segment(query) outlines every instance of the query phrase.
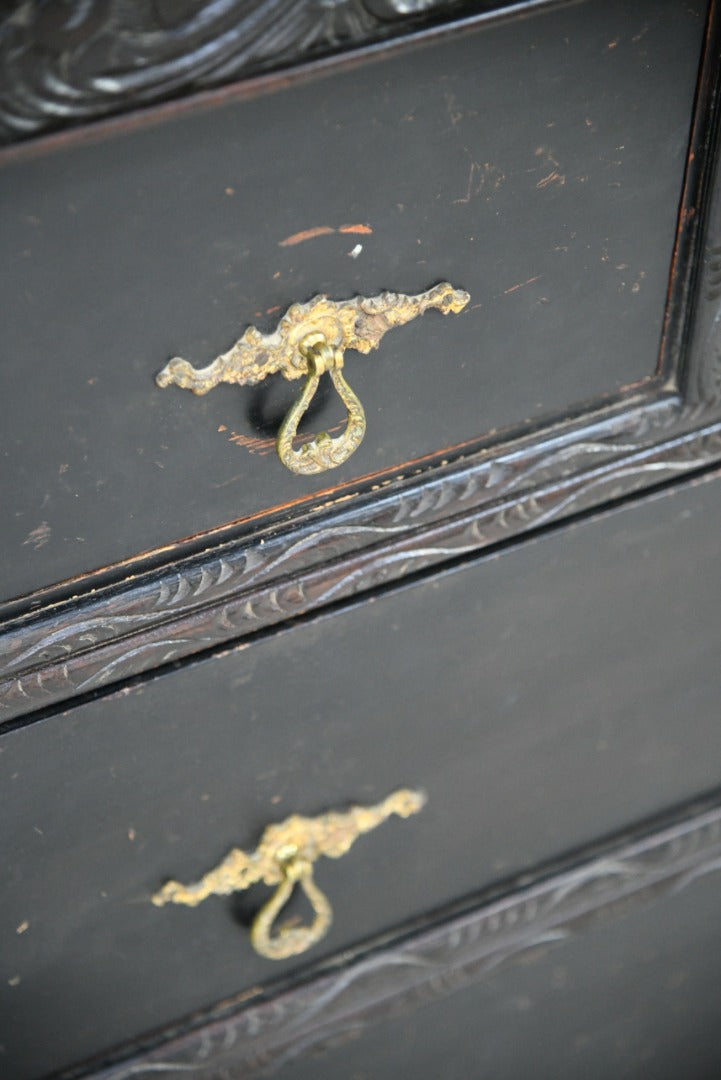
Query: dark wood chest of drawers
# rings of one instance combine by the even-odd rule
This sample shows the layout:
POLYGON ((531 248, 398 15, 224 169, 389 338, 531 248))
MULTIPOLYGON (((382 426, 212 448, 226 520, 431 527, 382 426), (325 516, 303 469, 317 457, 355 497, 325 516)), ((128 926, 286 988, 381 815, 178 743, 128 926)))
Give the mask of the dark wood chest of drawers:
POLYGON ((329 1076, 714 1076, 719 1054, 717 977, 721 788, 719 536, 721 189, 716 180, 720 35, 717 5, 666 0, 448 4, 270 4, 169 5, 15 5, 0 26, 3 243, 4 600, 0 606, 0 788, 2 796, 0 1055, 7 1078, 329 1076), (270 378, 197 396, 153 380, 176 352, 200 369, 236 343, 233 362, 272 366, 270 378), (298 475, 277 460, 274 440, 302 387, 309 403, 291 464, 337 453, 338 466, 298 475), (353 296, 352 339, 331 339, 353 296))

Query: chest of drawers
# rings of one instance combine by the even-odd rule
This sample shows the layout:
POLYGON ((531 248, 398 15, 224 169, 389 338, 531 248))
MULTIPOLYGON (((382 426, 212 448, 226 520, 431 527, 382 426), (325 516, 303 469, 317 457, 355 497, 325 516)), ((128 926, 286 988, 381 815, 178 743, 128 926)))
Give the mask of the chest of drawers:
MULTIPOLYGON (((433 6, 404 23, 394 5, 330 5, 325 16, 294 8, 318 48, 345 29, 357 45, 301 63, 303 32, 255 37, 246 12, 211 4, 166 13, 153 38, 90 8, 57 25, 31 3, 8 16, 0 42, 10 60, 4 116, 11 133, 61 124, 60 75, 69 118, 96 121, 10 143, 0 154, 7 265, 3 414, 7 450, 0 754, 3 800, 2 1048, 9 1077, 199 1075, 396 1075, 400 1053, 419 1075, 521 1075, 532 1058, 549 1077, 619 1067, 634 1075, 667 1075, 680 1041, 695 1038, 700 1070, 718 1058, 704 998, 715 944, 713 868, 718 858, 717 461, 721 452, 717 328, 721 199, 715 179, 719 29, 715 4, 587 2, 433 6), (300 386, 281 377, 196 397, 153 380, 175 352, 201 367, 232 346, 249 323, 267 336, 293 303, 362 296, 356 330, 374 326, 379 294, 391 325, 407 300, 446 281, 469 297, 395 327, 369 356, 348 349, 343 372, 366 410, 366 438, 335 470, 296 476, 275 458, 274 437, 300 386), (226 885, 197 907, 158 904, 164 881, 197 882, 236 847, 251 854, 268 827, 302 814, 306 831, 331 809, 346 816, 311 872, 334 914, 311 945, 307 909, 295 893, 270 935, 287 919, 303 948, 269 960, 249 929, 275 884, 306 855, 274 849, 270 874, 247 892, 226 885), (397 788, 420 792, 407 821, 394 814, 367 835, 349 806, 379 806, 397 788), (601 1008, 599 997, 632 978, 646 1004, 632 1012, 601 1008), (453 1043, 441 1031, 479 1007, 489 1023, 453 1043), (122 51, 143 41, 159 62, 132 65, 122 51), (280 72, 246 72, 240 40, 255 42, 254 63, 280 72), (566 1031, 538 1058, 543 1024, 566 1031), (624 944, 634 925, 654 962, 624 944), (517 1000, 546 1020, 526 1024, 517 1000), (440 997, 424 1014, 410 1006, 440 997), (29 70, 45 89, 30 94, 29 70)), ((342 432, 344 414, 324 374, 304 430, 342 432)))

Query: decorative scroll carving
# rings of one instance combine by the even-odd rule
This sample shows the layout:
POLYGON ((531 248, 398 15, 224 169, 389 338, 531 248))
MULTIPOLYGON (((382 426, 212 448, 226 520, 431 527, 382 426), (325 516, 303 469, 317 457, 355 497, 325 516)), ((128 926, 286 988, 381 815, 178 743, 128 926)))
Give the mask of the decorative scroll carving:
POLYGON ((172 1036, 154 1049, 94 1073, 95 1080, 124 1080, 160 1072, 170 1080, 192 1074, 194 1080, 214 1080, 223 1075, 257 1076, 272 1073, 274 1066, 334 1042, 348 1032, 359 1033, 369 1025, 487 978, 538 949, 557 948, 573 937, 629 911, 668 898, 721 868, 721 810, 718 806, 671 825, 651 835, 599 851, 596 857, 545 876, 540 872, 532 882, 423 931, 409 939, 398 934, 395 944, 361 950, 349 964, 258 1004, 226 1003, 221 1014, 205 1016, 205 1022, 184 1034, 172 1036))
POLYGON ((292 0, 112 0, 17 0, 0 20, 0 137, 6 141, 137 107, 205 87, 218 86, 247 75, 285 66, 345 47, 360 45, 387 37, 423 15, 457 8, 459 0, 292 0))
POLYGON ((467 449, 453 461, 430 463, 426 472, 392 480, 368 497, 362 491, 352 500, 342 495, 335 504, 303 511, 281 525, 258 525, 252 538, 209 538, 205 555, 175 560, 172 566, 136 574, 131 580, 96 590, 93 578, 84 583, 85 595, 32 612, 4 626, 0 638, 0 724, 88 691, 111 685, 163 664, 309 612, 508 539, 711 465, 721 459, 721 183, 711 183, 714 163, 708 152, 719 117, 717 40, 710 36, 699 98, 702 112, 691 147, 696 178, 683 195, 682 220, 696 223, 699 248, 683 255, 696 275, 693 296, 684 285, 671 315, 683 348, 670 357, 671 376, 617 403, 543 430, 525 429, 467 449))
POLYGON ((663 400, 633 412, 637 430, 630 429, 628 411, 585 431, 586 439, 558 438, 492 455, 483 453, 439 470, 430 478, 413 478, 376 495, 371 503, 341 504, 318 521, 314 518, 252 537, 133 579, 131 584, 89 595, 80 614, 72 601, 7 627, 1 641, 0 723, 70 697, 117 682, 144 671, 347 598, 550 523, 665 480, 677 478, 721 455, 721 422, 699 434, 646 447, 639 439, 672 411, 672 403, 663 400))

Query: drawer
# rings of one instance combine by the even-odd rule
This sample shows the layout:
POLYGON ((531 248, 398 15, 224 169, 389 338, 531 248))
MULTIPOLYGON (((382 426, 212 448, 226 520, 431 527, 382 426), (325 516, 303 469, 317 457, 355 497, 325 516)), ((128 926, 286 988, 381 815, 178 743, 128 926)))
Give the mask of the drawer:
MULTIPOLYGON (((254 530, 261 514, 281 516, 457 456, 478 439, 565 416, 585 403, 606 401, 652 380, 656 369, 706 8, 655 0, 569 4, 547 4, 525 19, 471 20, 414 48, 394 47, 381 56, 236 87, 227 93, 6 150, 0 159, 5 275, 4 491, 6 543, 0 596, 7 600, 149 552, 172 556, 176 545, 232 524, 254 530), (392 290, 414 295, 446 279, 471 294, 464 312, 443 318, 434 311, 390 333, 371 357, 349 353, 345 374, 367 410, 368 434, 356 453, 338 469, 312 477, 294 476, 275 460, 272 440, 299 387, 278 375, 257 387, 220 387, 201 399, 153 381, 170 356, 181 354, 201 366, 229 348, 249 323, 268 333, 288 306, 323 292, 340 299, 392 290)), ((345 412, 331 391, 316 399, 307 429, 334 428, 345 412)))
MULTIPOLYGON (((676 1077, 712 1078, 716 1075, 721 1048, 718 1026, 718 909, 721 893, 718 875, 713 873, 668 896, 650 910, 633 911, 618 923, 591 927, 588 932, 555 948, 533 946, 498 971, 491 969, 479 985, 464 988, 462 978, 454 996, 435 1002, 433 990, 425 995, 427 1003, 413 1015, 385 1015, 377 1027, 346 1032, 344 1037, 326 1044, 324 1055, 283 1064, 273 1075, 279 1080, 334 1080, 342 1076, 372 1076, 374 1080, 390 1080, 409 1074, 420 1080, 464 1080, 482 1075, 505 1080, 531 1075, 538 1080, 604 1080, 618 1074, 630 1080, 672 1080, 676 1077)), ((200 1052, 194 1063, 199 1080, 208 1078, 200 1052)), ((179 1080, 183 1072, 169 1071, 169 1080, 179 1080)))
POLYGON ((720 480, 714 479, 617 511, 353 606, 82 704, 71 710, 0 736, 4 866, 0 1029, 11 1078, 36 1078, 238 993, 263 994, 361 942, 406 925, 417 918, 721 784, 716 642, 721 608, 716 568, 720 480), (320 945, 291 960, 269 961, 252 950, 246 925, 270 892, 263 886, 193 908, 152 905, 150 897, 168 877, 193 882, 236 845, 251 850, 267 824, 289 816, 376 802, 401 785, 425 790, 428 804, 408 821, 391 820, 361 839, 343 858, 318 860, 315 879, 334 907, 334 924, 320 945))

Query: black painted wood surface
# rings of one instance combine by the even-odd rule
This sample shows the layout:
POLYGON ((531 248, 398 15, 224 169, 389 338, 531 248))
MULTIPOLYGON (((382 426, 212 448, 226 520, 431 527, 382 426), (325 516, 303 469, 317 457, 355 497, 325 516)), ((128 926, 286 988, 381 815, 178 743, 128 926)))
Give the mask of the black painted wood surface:
MULTIPOLYGON (((45 517, 26 536, 19 517, 8 574, 20 592, 199 530, 193 542, 4 608, 5 613, 49 605, 3 628, 2 716, 29 716, 0 734, 0 781, 4 795, 0 1023, 0 1073, 32 1079, 235 995, 253 1002, 247 1023, 284 1022, 283 983, 335 970, 332 995, 354 979, 351 961, 380 936, 417 930, 462 898, 515 878, 604 835, 718 786, 715 544, 718 479, 553 533, 548 523, 709 464, 720 455, 718 318, 721 200, 710 201, 718 47, 712 29, 693 128, 667 305, 664 300, 705 10, 699 5, 586 4, 469 32, 373 65, 334 70, 266 96, 257 85, 193 106, 6 152, 6 176, 24 177, 11 199, 49 198, 50 214, 27 216, 33 243, 14 252, 11 313, 21 339, 33 317, 34 349, 10 350, 35 377, 25 395, 12 364, 4 407, 18 440, 14 513, 58 512, 64 537, 45 517), (423 286, 428 257, 467 267, 488 293, 480 307, 457 321, 430 315, 395 353, 392 416, 384 405, 384 354, 354 363, 385 436, 364 470, 395 477, 402 457, 440 450, 447 424, 474 444, 409 470, 384 489, 347 467, 348 486, 291 507, 208 537, 203 531, 287 499, 268 443, 248 457, 240 390, 217 391, 242 427, 226 425, 206 402, 154 390, 151 376, 171 351, 207 360, 243 328, 237 307, 260 289, 238 244, 247 227, 269 282, 272 256, 288 257, 276 294, 318 277, 351 283, 393 264, 423 286), (250 953, 245 925, 268 893, 157 912, 147 898, 166 876, 197 876, 235 843, 250 847, 269 820, 375 798, 403 783, 424 785, 432 799, 420 819, 387 825, 317 872, 337 911, 332 936, 308 959, 275 967, 250 953), (283 247, 240 201, 247 179, 264 173, 242 140, 254 117, 267 125, 251 146, 275 146, 283 184, 263 203, 290 224, 314 168, 313 147, 351 148, 320 193, 339 217, 348 181, 357 207, 373 206, 372 233, 335 233, 283 247), (445 198, 463 155, 489 143, 514 161, 496 186, 486 159, 469 158, 467 195, 445 198), (405 133, 383 174, 414 196, 393 211, 372 167, 386 145, 419 120, 436 142, 405 133), (174 437, 174 476, 146 483, 149 424, 174 437), (313 102, 314 128, 301 131, 306 176, 292 176, 285 154, 295 110, 313 102), (150 366, 140 353, 179 319, 195 329, 150 366), (453 571, 394 592, 368 591, 453 558, 453 571), (474 360, 445 392, 448 330, 474 360), (653 281, 610 259, 616 238, 653 267, 653 281), (545 270, 499 290, 494 275, 532 259, 545 270), (538 132, 554 157, 550 174, 523 163, 538 132), (234 329, 216 346, 204 320, 214 301, 234 329), (215 192, 220 144, 243 182, 215 192), (548 231, 577 224, 574 242, 550 255, 548 231), (217 480, 218 448, 237 453, 223 480, 217 480), (471 562, 471 554, 502 539, 508 550, 471 562), (177 165, 171 187, 157 183, 164 157, 177 165), (207 659, 172 670, 172 660, 206 650, 207 659), (507 539, 530 529, 538 538, 512 551, 507 539), (589 179, 570 169, 592 147, 589 179), (158 674, 138 686, 121 681, 155 666, 158 674), (334 109, 354 124, 353 135, 333 127, 334 109), (164 298, 165 324, 152 322, 155 296, 164 298), (421 226, 429 231, 416 254, 408 246, 421 226), (340 245, 347 240, 365 245, 355 260, 340 245), (74 541, 67 525, 84 522, 88 535, 74 541), (65 713, 52 702, 76 696, 78 707, 65 713), (419 362, 428 327, 434 350, 419 362), (360 592, 364 607, 341 606, 360 592), (407 176, 408 156, 423 176, 407 176)), ((680 903, 678 941, 665 951, 671 921, 657 911, 634 934, 574 945, 576 980, 554 1013, 554 965, 541 957, 538 972, 422 1018, 366 1037, 341 1060, 360 1074, 470 1075, 477 1061, 501 1077, 534 1060, 537 1075, 567 1075, 588 1062, 652 1076, 675 1064, 673 1035, 693 1042, 697 1071, 715 1054, 710 965, 715 939, 704 897, 680 903), (489 1009, 483 1059, 465 1041, 468 1014, 489 1009), (508 992, 531 1001, 529 1024, 507 1019, 508 992), (623 1003, 619 972, 639 990, 623 1003)), ((679 888, 714 870, 691 842, 670 843, 679 888)), ((229 1044, 244 1022, 180 1039, 181 1074, 206 1058, 206 1036, 229 1044)), ((291 1056, 324 1038, 311 1022, 295 1040, 280 1032, 291 1056)), ((338 1075, 339 1057, 330 1057, 316 1075, 338 1075)), ((313 1061, 286 1074, 316 1077, 313 1061)), ((629 889, 644 866, 626 864, 629 889)))
MULTIPOLYGON (((366 1031, 350 1027, 321 1052, 272 1071, 279 1080, 393 1080, 402 1075, 420 1080, 481 1080, 514 1080, 531 1075, 539 1080, 606 1080, 614 1075, 629 1080, 717 1080, 721 1050, 718 956, 721 945, 717 916, 721 895, 718 872, 709 866, 706 876, 691 876, 649 909, 635 910, 611 925, 594 926, 592 918, 578 936, 530 945, 494 974, 492 960, 481 984, 454 994, 443 1001, 427 1004, 412 1015, 391 1019, 378 1015, 379 1025, 366 1031)), ((170 1070, 169 1080, 179 1080, 183 1072, 170 1070)))
MULTIPOLYGON (((129 1080, 162 1072, 170 1080, 179 1080, 191 1070, 195 1080, 217 1080, 229 1076, 397 1075, 408 1070, 421 1077, 554 1075, 714 1076, 718 1050, 718 992, 714 961, 719 942, 719 926, 708 905, 717 903, 721 840, 721 807, 714 801, 683 808, 666 820, 655 820, 573 856, 476 897, 474 906, 448 911, 443 919, 416 927, 414 934, 374 943, 347 958, 343 969, 320 970, 311 981, 287 987, 268 1001, 260 998, 227 1002, 152 1046, 128 1052, 92 1073, 94 1080, 129 1080), (412 1017, 414 1010, 433 1001, 442 1004, 412 1017), (471 1021, 467 1012, 480 1004, 480 1011, 471 1021), (317 1059, 330 1049, 328 1061, 317 1059)), ((61 1080, 76 1080, 89 1074, 83 1069, 64 1074, 61 1080)))
MULTIPOLYGON (((17 595, 372 473, 397 471, 402 463, 525 420, 562 414, 571 406, 652 377, 656 362, 705 5, 583 3, 460 35, 434 45, 246 101, 239 98, 157 123, 50 147, 45 154, 5 158, 4 243, 12 271, 5 297, 6 543, 3 596, 17 595), (177 351, 200 363, 228 346, 248 321, 268 328, 286 304, 324 290, 338 296, 390 288, 416 292, 446 276, 471 291, 473 307, 463 316, 443 319, 433 314, 389 337, 376 357, 350 359, 347 374, 367 406, 370 432, 347 466, 317 483, 291 476, 275 461, 270 439, 295 386, 261 392, 223 387, 203 399, 153 386, 153 374, 177 351), (335 233, 283 248, 280 242, 310 227, 367 224, 371 235, 335 233)), ((329 406, 312 420, 324 426, 340 418, 329 406)))
POLYGON ((720 602, 717 570, 718 479, 580 525, 366 603, 8 733, 0 739, 5 863, 1 1041, 11 1077, 36 1077, 241 990, 272 985, 272 980, 535 864, 721 784, 716 643, 720 602), (252 845, 269 820, 380 797, 401 784, 425 787, 430 802, 419 818, 386 824, 340 861, 319 866, 318 879, 336 908, 336 924, 314 958, 276 966, 253 955, 242 924, 267 894, 262 890, 237 901, 210 900, 196 910, 152 908, 148 897, 168 875, 188 879, 205 871, 234 844, 252 845))

